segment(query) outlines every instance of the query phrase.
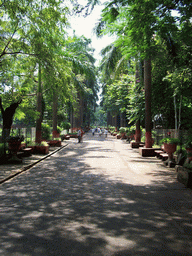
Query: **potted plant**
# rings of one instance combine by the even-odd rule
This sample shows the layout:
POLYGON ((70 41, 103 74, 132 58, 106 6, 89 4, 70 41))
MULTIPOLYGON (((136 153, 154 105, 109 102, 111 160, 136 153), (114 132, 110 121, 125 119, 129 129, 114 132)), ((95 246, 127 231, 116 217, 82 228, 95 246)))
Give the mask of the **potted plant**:
POLYGON ((121 138, 121 134, 119 132, 116 136, 117 139, 120 139, 121 138))
POLYGON ((70 128, 71 128, 71 126, 70 122, 64 121, 62 124, 63 129, 67 130, 67 134, 68 133, 70 128))
POLYGON ((115 132, 115 127, 113 126, 108 126, 109 131, 111 135, 115 132))
POLYGON ((37 143, 34 141, 29 141, 27 145, 27 147, 32 149, 32 152, 30 153, 34 153, 35 151, 35 150, 37 143))
POLYGON ((12 155, 11 161, 12 160, 16 161, 21 162, 21 161, 22 160, 17 158, 17 153, 20 149, 21 147, 21 143, 24 139, 24 136, 16 135, 18 136, 10 136, 7 138, 8 146, 9 149, 12 155))
POLYGON ((59 146, 60 148, 61 144, 61 138, 54 138, 53 140, 46 142, 50 145, 48 146, 54 146, 52 147, 56 146, 59 146))
POLYGON ((51 137, 51 128, 48 124, 44 123, 41 124, 42 135, 42 139, 45 140, 49 140, 51 137))
POLYGON ((47 154, 49 153, 49 146, 47 142, 45 141, 41 141, 41 144, 40 142, 37 146, 36 144, 36 149, 38 153, 47 154))
POLYGON ((126 130, 126 134, 128 138, 129 142, 130 141, 134 139, 135 130, 135 127, 133 126, 129 127, 127 127, 126 130))
POLYGON ((126 138, 126 128, 124 127, 120 127, 119 131, 121 135, 121 138, 124 139, 126 138))
POLYGON ((169 138, 165 138, 160 141, 160 143, 164 145, 164 149, 168 155, 168 160, 166 162, 170 167, 175 166, 175 163, 173 159, 173 154, 176 150, 177 146, 179 143, 180 142, 179 139, 175 138, 173 138, 167 137, 169 138))
POLYGON ((9 144, 9 149, 13 152, 18 152, 21 146, 21 142, 24 141, 24 136, 20 136, 18 135, 16 136, 10 136, 7 138, 8 146, 9 144))

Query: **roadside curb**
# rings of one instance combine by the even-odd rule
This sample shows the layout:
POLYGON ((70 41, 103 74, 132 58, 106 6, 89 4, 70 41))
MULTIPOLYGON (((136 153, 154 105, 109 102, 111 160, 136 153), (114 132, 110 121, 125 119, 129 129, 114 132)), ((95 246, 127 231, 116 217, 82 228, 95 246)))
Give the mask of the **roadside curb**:
POLYGON ((64 148, 69 145, 67 142, 66 144, 60 147, 48 154, 44 156, 40 159, 34 162, 33 163, 21 168, 22 169, 17 169, 19 170, 15 173, 1 180, 0 181, 0 185, 9 180, 22 173, 28 170, 35 165, 40 162, 54 154, 64 148))

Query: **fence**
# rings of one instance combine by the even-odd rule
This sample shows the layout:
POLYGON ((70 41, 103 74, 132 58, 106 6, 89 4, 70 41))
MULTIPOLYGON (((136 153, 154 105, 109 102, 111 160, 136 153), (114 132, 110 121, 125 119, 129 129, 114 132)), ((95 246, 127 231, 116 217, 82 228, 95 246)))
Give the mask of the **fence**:
MULTIPOLYGON (((24 136, 24 141, 26 144, 27 146, 27 142, 31 141, 35 141, 36 132, 36 128, 32 127, 30 128, 17 128, 11 129, 10 134, 10 136, 15 136, 19 135, 20 136, 24 136)), ((1 156, 5 154, 7 149, 8 149, 7 144, 3 139, 3 137, 5 138, 9 134, 9 130, 5 130, 3 135, 1 130, 0 139, 0 162, 1 160, 1 156)))
POLYGON ((183 144, 186 142, 186 141, 189 134, 189 131, 185 130, 166 129, 153 129, 152 132, 154 135, 155 140, 155 144, 159 145, 160 140, 167 137, 176 138, 180 139, 182 145, 183 144))
MULTIPOLYGON (((24 141, 26 142, 30 140, 33 141, 35 140, 36 128, 32 127, 28 128, 17 128, 11 129, 10 134, 10 136, 15 136, 19 135, 20 136, 24 136, 24 141)), ((8 131, 5 131, 5 134, 8 134, 8 131)))

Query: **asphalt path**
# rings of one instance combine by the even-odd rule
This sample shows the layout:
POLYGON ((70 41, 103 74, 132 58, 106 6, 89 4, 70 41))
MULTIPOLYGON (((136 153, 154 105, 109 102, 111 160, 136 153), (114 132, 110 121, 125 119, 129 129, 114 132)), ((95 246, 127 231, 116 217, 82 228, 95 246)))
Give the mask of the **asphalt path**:
POLYGON ((75 139, 69 141, 69 145, 22 174, 4 183, 0 187, 0 255, 5 256, 53 256, 93 256, 109 256, 142 255, 146 256, 155 255, 192 255, 192 192, 176 181, 176 174, 174 170, 164 167, 161 161, 154 158, 144 158, 139 155, 137 149, 132 149, 125 141, 113 139, 111 135, 106 138, 97 134, 93 137, 90 133, 85 135, 82 143, 78 143, 75 139))

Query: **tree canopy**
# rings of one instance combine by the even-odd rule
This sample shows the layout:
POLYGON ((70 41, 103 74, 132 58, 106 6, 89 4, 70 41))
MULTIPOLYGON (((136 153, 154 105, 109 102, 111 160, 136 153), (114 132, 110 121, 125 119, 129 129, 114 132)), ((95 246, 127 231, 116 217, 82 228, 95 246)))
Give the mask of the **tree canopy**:
MULTIPOLYGON (((163 127, 175 128, 175 117, 179 118, 179 114, 181 111, 180 121, 180 125, 187 128, 191 125, 191 120, 186 116, 191 106, 191 76, 191 56, 192 50, 191 46, 192 28, 191 16, 192 5, 190 1, 160 1, 144 0, 140 1, 136 0, 128 1, 124 0, 106 1, 99 24, 96 30, 99 35, 108 33, 117 35, 114 45, 121 54, 122 59, 135 60, 135 67, 138 60, 142 62, 145 59, 150 58, 152 62, 152 119, 157 118, 157 116, 163 116, 163 127)), ((142 79, 141 79, 143 67, 140 68, 141 75, 138 83, 136 79, 133 86, 128 85, 129 91, 127 98, 126 108, 128 120, 132 120, 133 115, 138 116, 138 113, 142 113, 144 98, 141 93, 144 89, 142 79)), ((106 107, 109 99, 107 96, 116 86, 117 82, 116 70, 119 64, 115 63, 114 69, 108 69, 110 72, 110 80, 106 83, 110 84, 103 89, 103 103, 106 107)), ((112 110, 112 105, 109 106, 108 111, 112 110)), ((121 91, 121 87, 117 86, 117 90, 121 91)), ((116 101, 113 106, 117 107, 116 101)), ((121 73, 118 79, 121 80, 121 73)), ((101 68, 103 67, 103 63, 101 63, 101 68)), ((121 111, 121 107, 117 110, 121 111)), ((106 57, 103 60, 104 63, 106 57)))
POLYGON ((78 3, 74 1, 63 3, 63 1, 46 0, 36 1, 27 0, 19 1, 0 1, 1 16, 0 19, 0 81, 1 85, 0 89, 2 109, 6 109, 13 103, 23 100, 16 112, 14 118, 21 119, 27 125, 34 125, 35 121, 46 110, 46 115, 50 116, 50 104, 47 102, 54 102, 53 98, 56 91, 57 99, 58 111, 66 117, 66 113, 71 106, 75 109, 75 104, 78 92, 82 94, 88 99, 88 109, 92 110, 96 103, 98 86, 97 86, 95 62, 93 55, 93 50, 90 46, 91 40, 84 37, 70 36, 67 34, 68 22, 68 17, 71 13, 75 13, 79 7, 78 3), (37 108, 37 101, 36 96, 40 91, 42 95, 41 104, 41 114, 37 108))

